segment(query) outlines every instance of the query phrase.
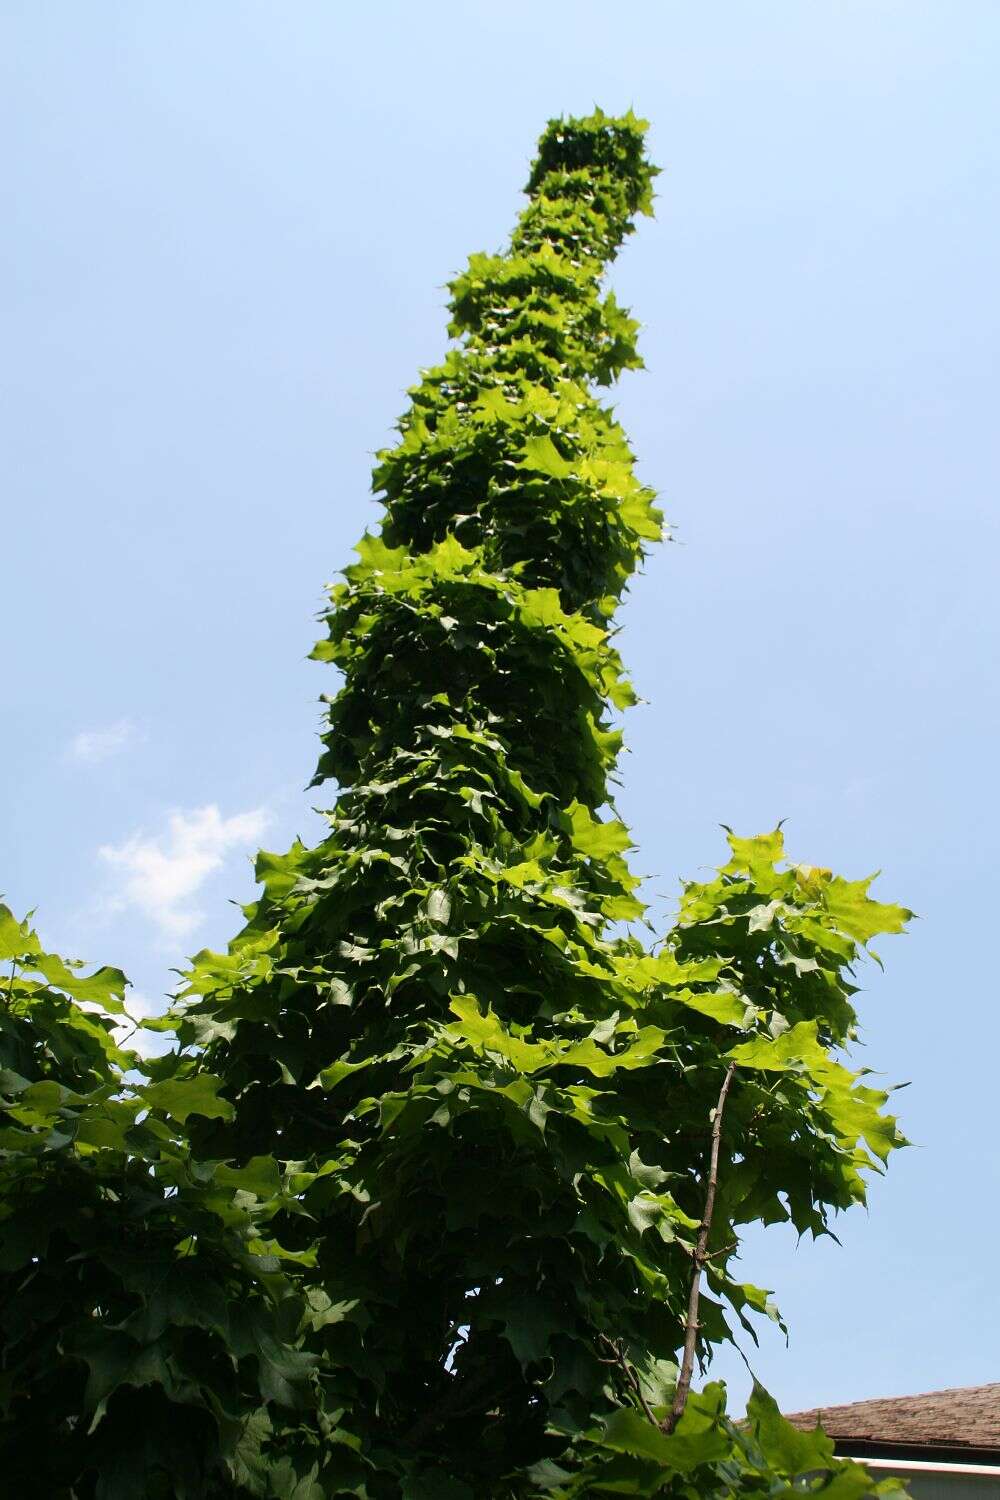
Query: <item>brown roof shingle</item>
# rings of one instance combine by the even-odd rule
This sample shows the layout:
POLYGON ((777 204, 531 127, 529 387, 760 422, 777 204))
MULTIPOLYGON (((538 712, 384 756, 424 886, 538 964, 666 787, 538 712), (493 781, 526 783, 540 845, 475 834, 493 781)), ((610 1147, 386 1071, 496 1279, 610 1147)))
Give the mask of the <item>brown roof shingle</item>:
POLYGON ((863 1444, 943 1449, 971 1449, 1000 1452, 1000 1386, 999 1382, 986 1385, 952 1389, 916 1395, 870 1400, 794 1413, 787 1418, 795 1427, 806 1428, 814 1426, 818 1419, 829 1437, 847 1444, 863 1444))

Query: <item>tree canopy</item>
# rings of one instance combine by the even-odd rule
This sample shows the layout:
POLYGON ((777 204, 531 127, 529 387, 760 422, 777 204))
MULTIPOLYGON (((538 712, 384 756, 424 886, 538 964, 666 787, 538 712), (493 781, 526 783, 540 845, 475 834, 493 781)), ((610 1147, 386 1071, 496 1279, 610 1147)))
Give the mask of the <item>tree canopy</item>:
POLYGON ((611 789, 632 690, 613 642, 615 609, 663 520, 600 389, 639 364, 635 323, 603 288, 604 271, 653 198, 642 120, 596 114, 547 126, 527 185, 528 203, 503 254, 473 256, 451 287, 453 349, 423 376, 373 477, 384 517, 331 592, 316 658, 339 669, 315 784, 337 784, 322 842, 258 857, 261 894, 226 953, 199 953, 169 1019, 177 1044, 165 1058, 144 1061, 114 1041, 125 981, 112 969, 83 980, 7 914, 0 939, 12 972, 0 1021, 4 1129, 0 1133, 0 1453, 26 1493, 111 1500, 141 1495, 450 1500, 603 1494, 710 1496, 787 1493, 801 1474, 837 1500, 871 1489, 863 1470, 835 1460, 825 1437, 794 1432, 759 1388, 744 1424, 727 1416, 722 1385, 690 1389, 695 1364, 759 1316, 779 1318, 768 1292, 743 1280, 738 1255, 743 1225, 784 1221, 819 1236, 903 1141, 886 1100, 844 1056, 856 1032, 854 968, 876 934, 901 930, 909 913, 827 870, 786 861, 781 832, 729 840, 728 859, 710 880, 685 883, 675 926, 651 943, 611 789))

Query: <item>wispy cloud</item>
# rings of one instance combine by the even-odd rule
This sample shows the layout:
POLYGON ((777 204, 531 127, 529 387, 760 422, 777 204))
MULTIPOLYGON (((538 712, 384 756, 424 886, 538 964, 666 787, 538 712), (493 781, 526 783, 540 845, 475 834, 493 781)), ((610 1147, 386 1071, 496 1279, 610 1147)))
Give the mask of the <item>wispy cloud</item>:
POLYGON ((87 764, 96 764, 129 749, 140 741, 142 736, 138 727, 131 719, 125 718, 102 728, 80 731, 71 740, 67 753, 71 759, 87 764))
POLYGON ((193 900, 208 878, 222 867, 227 855, 237 850, 254 848, 269 821, 269 814, 261 807, 223 818, 216 803, 187 811, 178 810, 169 815, 166 830, 160 836, 148 836, 140 830, 123 844, 101 846, 98 857, 116 873, 117 881, 107 904, 117 912, 131 907, 140 910, 154 922, 164 939, 171 941, 187 938, 203 920, 204 913, 193 900))
POLYGON ((126 997, 127 1019, 121 1020, 114 1028, 117 1042, 137 1052, 144 1057, 158 1056, 170 1050, 173 1044, 173 1035, 144 1030, 141 1021, 162 1015, 167 1008, 168 1002, 166 998, 156 1002, 131 990, 126 997))

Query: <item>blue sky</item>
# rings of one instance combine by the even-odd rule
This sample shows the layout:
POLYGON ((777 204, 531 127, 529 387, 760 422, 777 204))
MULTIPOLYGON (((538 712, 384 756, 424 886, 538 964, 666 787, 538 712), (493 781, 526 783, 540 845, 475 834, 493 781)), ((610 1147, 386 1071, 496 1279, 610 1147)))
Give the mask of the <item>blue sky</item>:
MULTIPOLYGON (((0 887, 60 950, 126 967, 142 1005, 156 1006, 186 953, 227 940, 252 892, 251 852, 316 833, 306 786, 317 756, 318 695, 335 686, 328 670, 307 662, 323 588, 374 515, 367 475, 418 371, 444 350, 443 284, 472 250, 499 247, 513 222, 534 141, 549 115, 633 106, 651 120, 660 202, 614 270, 615 293, 643 320, 647 373, 628 377, 614 399, 680 543, 658 550, 626 604, 620 645, 646 703, 629 714, 621 809, 633 828, 656 913, 669 913, 679 879, 722 857, 721 821, 753 833, 784 819, 792 856, 855 876, 882 868, 880 891, 921 913, 910 937, 885 941, 886 972, 864 974, 865 1062, 912 1087, 899 1097, 905 1126, 915 1142, 832 1241, 813 1247, 775 1230, 747 1242, 746 1276, 775 1289, 793 1337, 764 1333, 752 1364, 787 1408, 1000 1379, 997 1242, 995 895, 998 594, 998 220, 1000 9, 993 0, 729 0, 473 4, 100 0, 7 0, 0 14, 0 116, 6 231, 0 246, 0 457, 5 502, 2 613, 7 731, 0 742, 0 887)), ((739 1402, 748 1382, 739 1360, 719 1360, 739 1402)))

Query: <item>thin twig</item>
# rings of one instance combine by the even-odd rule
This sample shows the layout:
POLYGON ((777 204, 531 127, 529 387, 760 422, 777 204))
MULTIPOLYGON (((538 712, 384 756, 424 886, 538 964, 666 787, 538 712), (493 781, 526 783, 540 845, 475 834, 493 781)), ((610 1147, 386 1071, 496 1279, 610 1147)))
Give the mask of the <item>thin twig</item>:
POLYGON ((684 1411, 692 1379, 699 1322, 698 1317, 702 1270, 709 1257, 708 1246, 716 1195, 723 1114, 736 1063, 731 1063, 726 1072, 715 1109, 711 1135, 711 1149, 704 1210, 693 1255, 693 1268, 688 1303, 682 1359, 671 1412, 661 1425, 667 1434, 673 1431, 684 1411))
POLYGON ((16 959, 11 959, 11 970, 5 1002, 5 1009, 9 1010, 12 1004, 13 994, 13 990, 16 974, 16 959))
POLYGON ((599 1338, 613 1351, 614 1359, 600 1362, 610 1364, 616 1364, 620 1367, 642 1408, 649 1422, 655 1426, 656 1420, 651 1410, 641 1386, 638 1374, 625 1355, 624 1346, 621 1342, 616 1343, 602 1333, 599 1338))
POLYGON ((622 1356, 622 1366, 636 1396, 649 1422, 655 1426, 655 1418, 642 1389, 636 1369, 622 1356))
MULTIPOLYGON (((738 1241, 732 1241, 727 1245, 706 1254, 704 1258, 705 1262, 720 1258, 731 1253, 737 1247, 738 1241)), ((695 1248, 681 1245, 681 1248, 694 1259, 696 1252, 695 1248)))

